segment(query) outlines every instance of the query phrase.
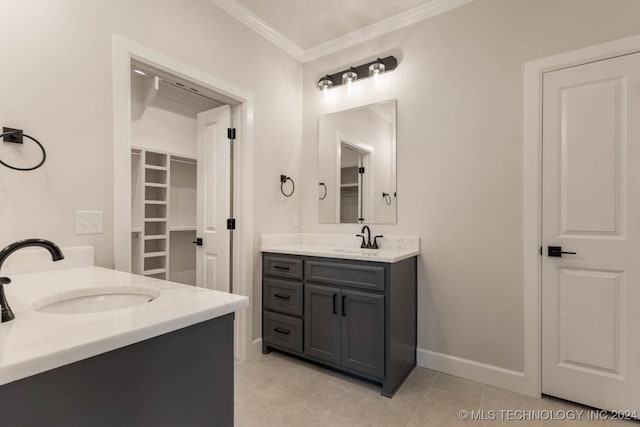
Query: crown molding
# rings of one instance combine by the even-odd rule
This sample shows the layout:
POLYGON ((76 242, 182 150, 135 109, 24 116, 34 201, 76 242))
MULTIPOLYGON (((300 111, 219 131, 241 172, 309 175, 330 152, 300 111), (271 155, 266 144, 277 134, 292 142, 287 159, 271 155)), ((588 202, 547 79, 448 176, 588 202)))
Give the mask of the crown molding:
POLYGON ((236 0, 211 0, 209 1, 231 15, 299 61, 306 62, 314 60, 357 44, 362 43, 385 34, 408 26, 467 4, 476 0, 431 0, 406 11, 384 19, 311 48, 305 50, 278 31, 236 0))
POLYGON ((210 2, 217 6, 277 46, 296 59, 302 62, 304 58, 304 51, 302 48, 278 31, 236 0, 210 0, 210 2))
POLYGON ((304 52, 303 62, 311 61, 380 36, 385 34, 408 26, 418 22, 446 12, 474 1, 475 0, 432 0, 427 2, 406 11, 374 23, 306 50, 304 52))

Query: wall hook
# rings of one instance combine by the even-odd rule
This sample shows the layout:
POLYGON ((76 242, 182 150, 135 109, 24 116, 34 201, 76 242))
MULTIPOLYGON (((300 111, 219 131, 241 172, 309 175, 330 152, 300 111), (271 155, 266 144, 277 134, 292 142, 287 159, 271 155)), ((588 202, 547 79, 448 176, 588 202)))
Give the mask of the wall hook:
POLYGON ((281 192, 285 197, 289 197, 294 193, 295 189, 295 184, 291 177, 289 177, 285 175, 280 175, 281 188, 281 192), (284 184, 288 181, 290 181, 292 186, 291 191, 290 193, 286 193, 284 190, 284 184))

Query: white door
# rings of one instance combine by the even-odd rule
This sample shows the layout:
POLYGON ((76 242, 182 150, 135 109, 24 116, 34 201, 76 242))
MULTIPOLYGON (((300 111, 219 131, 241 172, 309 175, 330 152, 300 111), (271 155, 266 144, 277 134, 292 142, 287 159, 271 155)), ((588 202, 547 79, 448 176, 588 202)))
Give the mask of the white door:
POLYGON ((640 53, 545 73, 543 95, 543 140, 542 313, 542 393, 604 409, 640 411, 640 53), (556 257, 549 256, 549 246, 561 247, 563 252, 576 252, 556 257))
POLYGON ((228 292, 229 288, 229 239, 230 233, 226 228, 226 220, 229 214, 230 179, 229 175, 230 145, 227 135, 227 130, 230 126, 230 107, 226 105, 198 114, 197 118, 198 138, 197 193, 197 237, 202 239, 202 245, 197 247, 197 259, 196 264, 197 286, 228 292))

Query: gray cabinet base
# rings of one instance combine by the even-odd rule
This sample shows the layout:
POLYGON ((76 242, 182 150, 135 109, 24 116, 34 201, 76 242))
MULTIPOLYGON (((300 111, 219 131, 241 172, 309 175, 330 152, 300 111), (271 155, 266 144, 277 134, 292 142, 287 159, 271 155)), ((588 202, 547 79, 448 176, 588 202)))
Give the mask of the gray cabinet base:
POLYGON ((14 382, 0 386, 0 417, 2 425, 27 427, 82 426, 98 427, 103 426, 154 426, 233 426, 233 313, 217 318, 14 382))
POLYGON ((406 367, 406 371, 402 372, 402 375, 394 377, 387 377, 383 379, 375 378, 350 371, 339 365, 330 363, 322 360, 317 360, 303 353, 295 352, 288 349, 263 343, 262 346, 262 353, 266 355, 273 351, 282 352, 306 360, 319 366, 323 366, 334 371, 339 372, 369 382, 381 385, 381 395, 390 398, 392 398, 396 392, 411 373, 416 365, 415 363, 406 367))
POLYGON ((264 355, 274 349, 295 355, 369 381, 382 384, 382 396, 392 397, 416 365, 417 329, 417 258, 413 257, 394 263, 384 263, 264 253, 262 266, 272 266, 273 269, 263 268, 263 287, 277 280, 282 281, 288 278, 275 267, 292 269, 295 264, 295 283, 298 287, 301 279, 304 287, 304 314, 295 316, 283 312, 278 314, 304 325, 303 347, 288 345, 274 339, 270 331, 265 329, 267 324, 265 320, 277 312, 277 308, 266 306, 264 297, 268 293, 263 291, 263 342, 262 351, 264 355), (369 310, 370 304, 361 304, 358 316, 352 312, 354 307, 348 307, 343 311, 343 304, 357 300, 364 302, 384 301, 369 310), (345 321, 354 321, 356 325, 352 331, 344 330, 345 321), (340 320, 336 329, 335 318, 339 312, 340 320), (384 305, 383 310, 377 310, 380 304, 384 305))

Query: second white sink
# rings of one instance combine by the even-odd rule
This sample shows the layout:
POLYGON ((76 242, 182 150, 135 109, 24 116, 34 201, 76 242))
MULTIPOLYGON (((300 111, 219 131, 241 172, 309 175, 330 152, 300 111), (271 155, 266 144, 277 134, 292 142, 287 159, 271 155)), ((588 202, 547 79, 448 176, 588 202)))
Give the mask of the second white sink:
POLYGON ((139 286, 132 286, 117 285, 111 286, 84 288, 74 290, 57 294, 41 299, 34 304, 34 309, 39 312, 51 314, 80 314, 95 313, 126 308, 148 303, 160 296, 160 292, 154 288, 139 286))

